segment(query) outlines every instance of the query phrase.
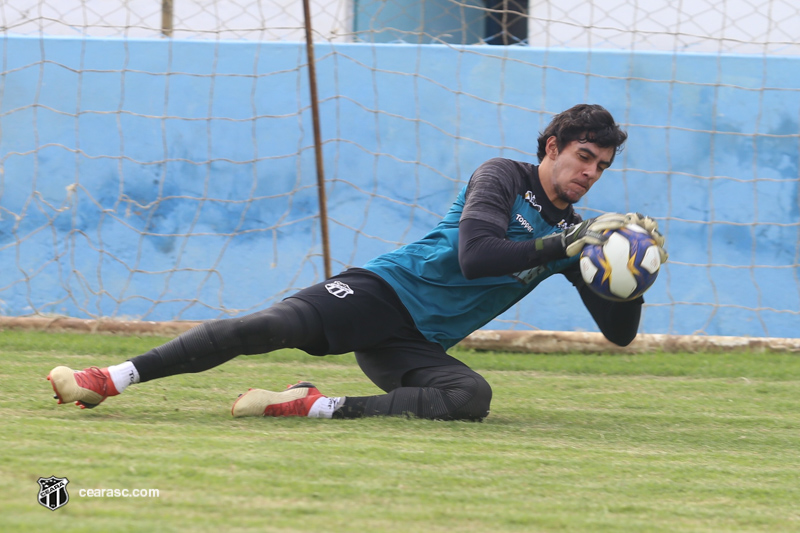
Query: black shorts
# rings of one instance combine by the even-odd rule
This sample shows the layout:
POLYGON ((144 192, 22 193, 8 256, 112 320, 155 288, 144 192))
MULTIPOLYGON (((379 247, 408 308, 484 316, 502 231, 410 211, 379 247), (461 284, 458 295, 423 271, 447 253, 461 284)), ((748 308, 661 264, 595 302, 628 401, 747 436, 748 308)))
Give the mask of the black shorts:
POLYGON ((457 365, 467 368, 464 364, 446 353, 442 346, 425 338, 416 327, 412 318, 392 287, 378 275, 365 269, 352 268, 323 282, 300 291, 288 298, 302 300, 315 308, 322 320, 327 346, 304 347, 306 351, 314 355, 340 354, 354 352, 361 369, 377 385, 385 391, 390 391, 403 385, 402 378, 409 371, 424 368, 457 365))

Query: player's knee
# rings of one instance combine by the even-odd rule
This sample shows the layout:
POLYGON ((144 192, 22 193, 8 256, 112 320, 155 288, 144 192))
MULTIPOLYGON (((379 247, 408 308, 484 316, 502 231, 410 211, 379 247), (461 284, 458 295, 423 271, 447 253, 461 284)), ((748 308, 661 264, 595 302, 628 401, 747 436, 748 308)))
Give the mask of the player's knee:
POLYGON ((471 398, 460 408, 454 414, 456 419, 477 420, 481 420, 489 415, 492 396, 492 389, 488 382, 480 375, 474 373, 471 384, 465 389, 471 398))
POLYGON ((407 373, 403 378, 402 387, 417 387, 434 389, 438 392, 421 407, 420 417, 447 420, 480 420, 488 416, 492 395, 492 390, 489 384, 483 377, 464 365, 450 365, 417 369, 407 373))
POLYGON ((451 376, 450 382, 444 388, 452 406, 449 414, 452 419, 459 420, 483 420, 489 413, 492 396, 492 389, 488 382, 480 375, 469 369, 458 369, 451 376))

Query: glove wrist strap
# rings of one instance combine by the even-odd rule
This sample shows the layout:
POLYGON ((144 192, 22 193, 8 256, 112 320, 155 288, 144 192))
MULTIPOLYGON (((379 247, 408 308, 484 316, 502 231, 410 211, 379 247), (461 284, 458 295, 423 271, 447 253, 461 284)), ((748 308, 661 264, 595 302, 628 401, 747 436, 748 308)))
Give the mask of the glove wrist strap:
POLYGON ((559 232, 535 240, 535 248, 537 256, 544 258, 544 262, 566 258, 566 246, 563 237, 563 233, 559 232))

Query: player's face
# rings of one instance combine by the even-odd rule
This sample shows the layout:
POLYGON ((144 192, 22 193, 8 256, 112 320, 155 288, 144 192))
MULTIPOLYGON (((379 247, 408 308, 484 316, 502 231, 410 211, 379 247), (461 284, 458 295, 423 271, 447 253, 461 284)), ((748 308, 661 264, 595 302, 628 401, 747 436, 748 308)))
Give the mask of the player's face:
POLYGON ((552 166, 551 187, 556 199, 550 198, 557 207, 564 208, 579 201, 600 178, 604 170, 610 166, 614 153, 614 147, 602 148, 591 142, 572 141, 559 152, 555 146, 555 137, 551 137, 548 141, 548 149, 551 141, 554 147, 555 158, 552 166))

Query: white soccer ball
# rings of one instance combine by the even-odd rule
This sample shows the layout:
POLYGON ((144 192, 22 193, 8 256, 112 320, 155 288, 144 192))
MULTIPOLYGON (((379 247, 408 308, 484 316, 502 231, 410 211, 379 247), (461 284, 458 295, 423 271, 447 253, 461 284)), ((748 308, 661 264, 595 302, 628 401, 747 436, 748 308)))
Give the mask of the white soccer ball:
POLYGON ((636 225, 629 225, 621 229, 608 231, 608 239, 603 245, 585 245, 580 258, 580 268, 582 276, 589 288, 604 298, 615 301, 628 301, 639 297, 652 286, 660 270, 661 262, 657 244, 644 229, 636 225))

